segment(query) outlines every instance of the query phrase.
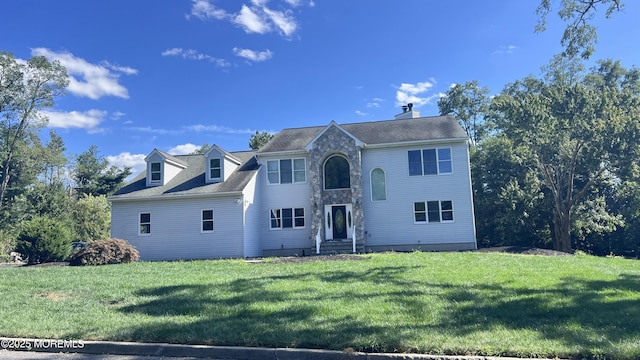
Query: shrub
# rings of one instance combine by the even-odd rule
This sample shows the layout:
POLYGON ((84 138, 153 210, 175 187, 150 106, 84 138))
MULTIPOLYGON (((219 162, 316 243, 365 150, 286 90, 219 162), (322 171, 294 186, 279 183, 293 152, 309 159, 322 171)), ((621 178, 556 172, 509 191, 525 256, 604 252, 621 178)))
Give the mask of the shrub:
POLYGON ((38 216, 24 223, 18 237, 16 245, 16 251, 22 254, 27 260, 28 264, 32 264, 61 261, 67 256, 71 248, 70 233, 66 227, 60 222, 44 217, 38 216))
POLYGON ((139 254, 136 248, 124 240, 113 238, 109 239, 89 242, 85 247, 71 255, 69 259, 71 265, 77 266, 88 265, 100 265, 124 263, 129 263, 139 261, 139 254))

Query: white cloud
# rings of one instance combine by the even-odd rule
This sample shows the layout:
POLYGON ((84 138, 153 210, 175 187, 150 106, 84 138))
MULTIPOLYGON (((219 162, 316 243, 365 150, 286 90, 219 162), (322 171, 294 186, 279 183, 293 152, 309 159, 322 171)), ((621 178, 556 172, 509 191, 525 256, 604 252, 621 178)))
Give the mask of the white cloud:
POLYGON ((267 61, 265 60, 271 59, 273 55, 271 51, 268 49, 265 51, 260 52, 248 49, 234 48, 233 47, 233 51, 236 56, 242 57, 251 61, 258 62, 267 61))
POLYGON ((66 129, 71 128, 77 128, 86 129, 92 132, 97 131, 97 127, 107 115, 107 111, 93 109, 84 112, 74 111, 69 112, 47 111, 42 111, 43 115, 47 116, 49 120, 48 127, 53 128, 62 128, 66 129))
POLYGON ((434 85, 436 83, 434 79, 430 79, 430 81, 420 82, 414 84, 408 83, 403 83, 397 88, 396 95, 396 105, 399 106, 405 105, 408 103, 413 103, 417 107, 423 105, 432 103, 433 100, 441 97, 441 93, 425 96, 434 85))
POLYGON ((518 47, 514 45, 505 45, 507 46, 502 45, 500 46, 499 46, 498 50, 496 50, 492 53, 493 55, 506 54, 512 54, 518 47))
POLYGON ((105 156, 110 165, 115 166, 121 169, 127 167, 131 168, 132 174, 127 180, 129 180, 139 173, 145 170, 146 166, 145 157, 147 156, 143 154, 132 154, 128 152, 124 152, 114 156, 105 156))
POLYGON ((104 61, 100 64, 92 64, 81 58, 75 56, 68 52, 55 52, 45 48, 36 48, 32 49, 32 56, 44 56, 52 60, 58 60, 66 68, 70 78, 68 89, 73 94, 84 97, 88 97, 92 99, 98 99, 104 96, 114 96, 122 98, 129 98, 128 90, 118 82, 119 78, 121 74, 129 75, 136 74, 137 70, 129 67, 117 66, 104 61))
POLYGON ((184 133, 184 131, 182 130, 173 130, 148 127, 132 127, 128 128, 128 130, 137 131, 141 132, 158 134, 165 135, 178 135, 184 133))
POLYGON ((226 67, 231 66, 229 62, 223 59, 218 58, 205 54, 200 53, 192 49, 172 48, 166 50, 161 53, 162 56, 177 56, 181 57, 185 59, 194 60, 199 60, 208 61, 214 63, 218 67, 226 67))
POLYGON ((370 114, 360 111, 361 110, 356 110, 355 113, 356 115, 361 116, 367 116, 370 114))
POLYGON ((225 10, 219 9, 206 0, 193 0, 193 5, 191 11, 191 13, 186 15, 188 20, 192 16, 196 17, 202 20, 206 20, 210 18, 221 20, 228 18, 230 16, 225 10))
POLYGON ((232 134, 254 134, 256 130, 244 129, 235 129, 224 126, 212 125, 204 125, 199 124, 195 125, 187 126, 186 129, 191 131, 200 132, 212 132, 232 134))
POLYGON ((384 101, 383 99, 379 98, 373 98, 372 100, 367 102, 366 105, 367 108, 379 108, 381 107, 380 103, 384 101))
POLYGON ((195 150, 200 148, 201 147, 196 145, 189 143, 186 144, 178 145, 168 150, 168 153, 172 155, 181 155, 192 154, 195 150))
MULTIPOLYGON (((290 37, 298 28, 297 22, 290 9, 276 10, 267 7, 268 0, 251 0, 249 5, 243 3, 238 13, 233 13, 219 8, 212 4, 210 0, 193 0, 193 3, 190 14, 186 15, 187 19, 194 17, 204 21, 211 19, 229 21, 249 33, 265 34, 274 31, 279 31, 284 37, 290 37)), ((292 8, 300 6, 303 2, 300 0, 285 0, 284 4, 292 8)), ((314 1, 309 1, 307 6, 311 7, 315 6, 314 1)))

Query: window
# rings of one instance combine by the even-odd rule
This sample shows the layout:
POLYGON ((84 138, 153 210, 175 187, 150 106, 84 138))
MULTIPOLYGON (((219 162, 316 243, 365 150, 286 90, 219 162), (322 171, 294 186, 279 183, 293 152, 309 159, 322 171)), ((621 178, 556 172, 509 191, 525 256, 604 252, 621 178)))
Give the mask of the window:
POLYGON ((451 148, 440 148, 436 149, 412 150, 408 151, 408 155, 409 175, 412 176, 431 175, 452 173, 452 167, 451 148))
POLYGON ((386 200, 386 178, 384 170, 380 168, 376 168, 371 171, 370 179, 371 181, 371 197, 372 201, 379 201, 386 200))
POLYGON ((417 223, 423 223, 430 222, 428 223, 443 222, 453 222, 453 212, 452 201, 446 200, 448 201, 438 201, 416 202, 414 204, 414 221, 417 223))
POLYGON ((304 208, 284 208, 282 209, 270 209, 270 215, 271 229, 301 228, 305 226, 304 208))
POLYGON ((306 164, 305 159, 284 159, 280 160, 267 161, 267 176, 269 184, 280 184, 303 183, 306 181, 306 164))
POLYGON ((139 216, 139 235, 150 235, 151 233, 151 224, 150 213, 140 213, 139 216))
POLYGON ((207 210, 202 210, 202 232, 212 232, 214 229, 213 210, 209 209, 207 210))
POLYGON ((218 158, 214 158, 209 160, 209 175, 210 179, 220 179, 222 175, 221 161, 222 160, 218 158))
POLYGON ((152 182, 157 182, 161 181, 161 163, 159 162, 155 162, 150 164, 150 177, 152 182))
POLYGON ((350 168, 347 159, 341 156, 338 155, 330 157, 325 163, 324 168, 324 189, 341 189, 350 188, 350 168))

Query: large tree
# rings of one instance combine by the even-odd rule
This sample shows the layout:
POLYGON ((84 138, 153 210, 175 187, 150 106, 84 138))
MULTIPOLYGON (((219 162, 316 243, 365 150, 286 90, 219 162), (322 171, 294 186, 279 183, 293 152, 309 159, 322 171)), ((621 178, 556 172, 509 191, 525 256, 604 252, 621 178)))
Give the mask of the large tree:
MULTIPOLYGON (((606 9, 604 12, 606 18, 610 18, 613 14, 623 9, 624 5, 622 0, 557 0, 561 3, 558 9, 558 14, 562 21, 568 22, 561 40, 561 44, 564 48, 563 55, 570 58, 578 56, 588 60, 595 50, 595 45, 598 41, 596 26, 591 23, 598 10, 603 7, 606 9)), ((557 1, 549 0, 541 0, 536 12, 539 16, 539 21, 536 27, 536 32, 541 32, 546 30, 547 19, 548 15, 552 10, 553 6, 557 1)))
POLYGON ((4 207, 6 193, 14 176, 16 176, 16 165, 20 160, 22 153, 27 151, 38 137, 37 133, 46 123, 47 119, 42 115, 41 110, 53 106, 55 97, 62 95, 69 81, 65 68, 57 61, 50 62, 45 57, 39 56, 34 57, 25 62, 16 60, 11 54, 2 52, 0 56, 0 198, 0 210, 4 207))
POLYGON ((100 155, 96 145, 91 145, 89 149, 76 157, 75 162, 75 168, 73 172, 73 178, 76 183, 75 189, 80 198, 83 195, 91 195, 95 196, 104 195, 109 196, 123 185, 125 178, 131 174, 130 168, 120 169, 115 166, 110 166, 108 160, 100 155))
POLYGON ((466 132, 473 145, 477 145, 489 132, 492 126, 485 119, 491 101, 489 95, 489 89, 485 87, 480 87, 478 81, 473 80, 462 84, 456 84, 449 88, 444 96, 440 98, 437 104, 441 115, 446 115, 451 114, 455 116, 466 132))
POLYGON ((579 225, 606 230, 617 218, 607 215, 606 207, 596 185, 613 177, 624 176, 625 170, 640 154, 637 136, 640 131, 640 77, 637 69, 625 70, 619 63, 611 61, 602 62, 588 74, 576 74, 576 64, 557 60, 547 70, 546 80, 530 77, 507 86, 502 93, 493 100, 492 107, 496 112, 496 122, 499 130, 517 145, 516 150, 528 165, 529 170, 536 172, 553 199, 553 222, 554 245, 556 249, 568 252, 572 251, 571 231, 579 225), (590 214, 583 212, 586 201, 593 206, 598 205, 598 221, 607 223, 577 222, 590 214))
POLYGON ((252 135, 251 136, 249 143, 250 148, 254 150, 258 150, 271 140, 275 135, 269 133, 265 131, 261 132, 257 131, 252 135))

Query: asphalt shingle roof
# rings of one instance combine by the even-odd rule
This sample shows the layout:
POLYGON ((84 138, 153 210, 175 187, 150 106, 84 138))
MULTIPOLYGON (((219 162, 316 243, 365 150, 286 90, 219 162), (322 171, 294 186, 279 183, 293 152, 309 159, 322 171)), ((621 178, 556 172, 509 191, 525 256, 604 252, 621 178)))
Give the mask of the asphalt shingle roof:
POLYGON ((130 182, 111 196, 110 200, 138 199, 160 197, 165 197, 206 194, 224 193, 242 191, 259 167, 254 155, 254 151, 230 152, 233 157, 244 163, 228 177, 226 181, 218 183, 207 183, 205 178, 206 168, 206 162, 203 155, 177 155, 173 157, 187 166, 164 186, 146 187, 146 170, 139 174, 130 182))
MULTIPOLYGON (((367 145, 377 145, 419 141, 440 140, 467 139, 467 135, 453 116, 435 116, 416 118, 369 122, 341 124, 339 126, 367 145)), ((260 149, 260 153, 291 151, 304 149, 326 126, 316 126, 312 127, 283 129, 266 145, 260 149)))

